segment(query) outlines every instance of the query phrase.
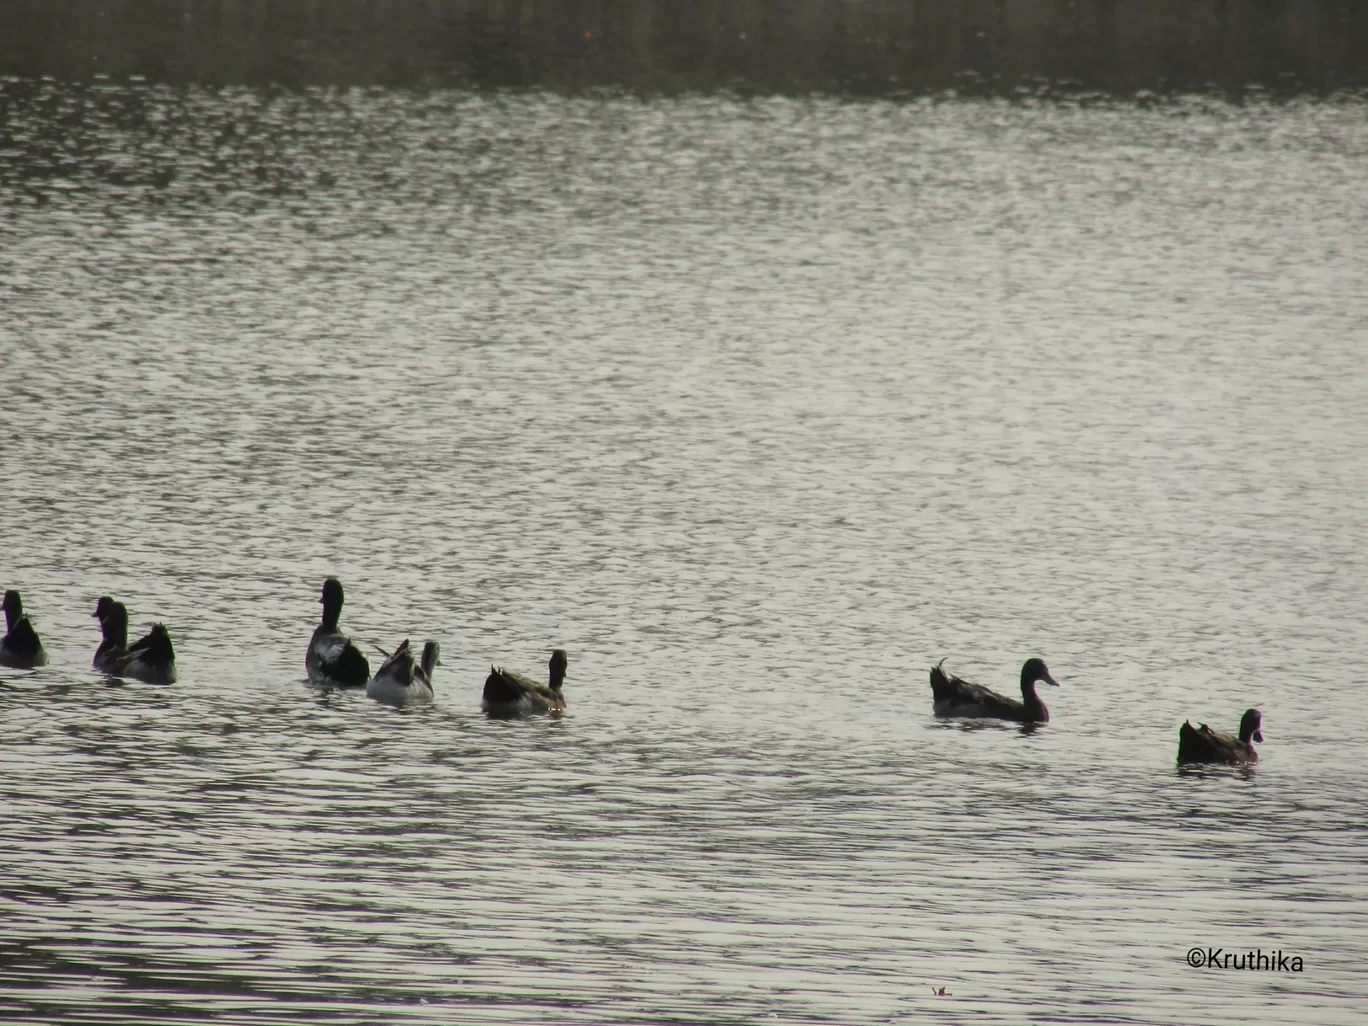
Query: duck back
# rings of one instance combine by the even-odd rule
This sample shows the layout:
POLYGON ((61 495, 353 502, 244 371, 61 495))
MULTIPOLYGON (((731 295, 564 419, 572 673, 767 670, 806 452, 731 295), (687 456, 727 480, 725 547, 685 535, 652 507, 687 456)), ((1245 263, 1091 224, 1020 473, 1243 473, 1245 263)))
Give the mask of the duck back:
POLYGON ((515 717, 546 712, 559 712, 565 710, 565 700, 560 691, 515 670, 494 666, 486 679, 482 697, 482 706, 485 712, 495 717, 515 717))
POLYGON ((370 677, 370 667, 365 655, 345 635, 321 625, 314 631, 306 657, 306 672, 311 683, 341 687, 365 687, 370 677))
POLYGON ((173 645, 168 630, 161 624, 156 624, 148 634, 128 648, 127 652, 117 663, 114 675, 140 680, 147 683, 162 684, 174 684, 177 680, 173 645))
POLYGON ((1177 761, 1182 764, 1210 763, 1232 765, 1238 765, 1258 762, 1258 755, 1252 746, 1234 735, 1214 730, 1204 723, 1195 728, 1188 720, 1180 728, 1177 761))
POLYGON ((1028 707, 1024 702, 1007 698, 982 685, 967 681, 944 670, 943 663, 931 668, 930 683, 933 693, 933 712, 939 717, 993 718, 1021 722, 1048 722, 1048 711, 1037 698, 1036 706, 1028 707))
POLYGON ((0 665, 15 668, 34 668, 46 665, 49 659, 39 636, 26 615, 18 619, 0 642, 0 665))
POLYGON ((413 655, 407 638, 383 664, 366 686, 367 696, 381 703, 397 707, 431 702, 433 695, 430 684, 413 655))

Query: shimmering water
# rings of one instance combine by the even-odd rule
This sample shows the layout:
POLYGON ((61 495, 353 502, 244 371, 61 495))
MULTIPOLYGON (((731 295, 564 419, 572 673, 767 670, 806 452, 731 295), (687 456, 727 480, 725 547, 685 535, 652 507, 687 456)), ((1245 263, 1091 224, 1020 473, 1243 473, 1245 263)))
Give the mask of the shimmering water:
POLYGON ((1275 106, 638 100, 459 94, 202 92, 8 82, 0 143, 0 586, 21 588, 54 662, 0 680, 0 1020, 30 1023, 1177 1023, 1351 1023, 1368 1000, 1367 719, 1368 601, 1368 121, 1363 101, 1275 106), (366 642, 442 641, 435 707, 401 712, 304 684, 302 659, 328 573, 348 586, 344 625, 366 642), (925 671, 936 660, 1008 692, 1029 654, 1050 662, 1052 723, 1035 731, 934 721, 925 671), (163 618, 178 644, 179 685, 114 684, 89 671, 100 593, 128 602, 135 631, 163 618), (571 651, 565 719, 490 723, 477 710, 483 672, 495 660, 541 674, 553 645, 571 651), (1267 739, 1257 770, 1176 771, 1176 727, 1188 716, 1230 730, 1257 703, 1267 739), (1192 946, 1295 954, 1302 973, 1192 970, 1183 960, 1192 946))

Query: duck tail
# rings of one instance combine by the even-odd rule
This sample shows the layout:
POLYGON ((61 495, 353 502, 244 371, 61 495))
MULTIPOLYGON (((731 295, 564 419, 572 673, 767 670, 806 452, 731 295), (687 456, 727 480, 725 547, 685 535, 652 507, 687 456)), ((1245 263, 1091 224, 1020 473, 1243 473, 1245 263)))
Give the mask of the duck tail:
POLYGON ((497 705, 517 702, 522 696, 522 689, 509 676, 505 674, 496 666, 491 666, 491 671, 485 682, 483 693, 483 697, 486 703, 497 705))
POLYGON ((1209 761, 1213 747, 1209 738, 1209 732, 1204 724, 1202 730, 1193 727, 1190 721, 1186 720, 1180 728, 1177 760, 1180 763, 1209 761))
POLYGON ((943 668, 943 663, 947 660, 943 659, 938 664, 930 669, 929 679, 935 700, 952 699, 955 693, 950 677, 943 668))
POLYGON ((362 652, 352 644, 347 644, 340 653, 334 666, 329 669, 332 677, 344 686, 360 687, 365 685, 370 675, 369 663, 362 652))

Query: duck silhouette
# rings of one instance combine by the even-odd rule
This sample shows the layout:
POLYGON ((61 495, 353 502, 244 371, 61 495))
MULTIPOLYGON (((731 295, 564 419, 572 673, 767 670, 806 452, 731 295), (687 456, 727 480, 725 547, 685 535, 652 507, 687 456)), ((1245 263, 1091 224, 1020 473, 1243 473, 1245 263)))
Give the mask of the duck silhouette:
POLYGON ((16 668, 32 668, 44 666, 48 661, 48 656, 37 633, 30 620, 24 613, 20 592, 16 590, 6 590, 1 603, 6 617, 7 632, 0 640, 0 666, 16 668))
POLYGON ((1178 764, 1211 763, 1238 765, 1258 762, 1258 754, 1254 747, 1255 742, 1262 743, 1263 737, 1261 729, 1262 715, 1258 709, 1246 709, 1241 719, 1238 735, 1212 730, 1205 722, 1194 728, 1188 720, 1179 729, 1178 764))
POLYGON ((306 655, 305 665, 309 681, 314 684, 341 687, 365 687, 370 679, 369 664, 361 650, 339 629, 338 624, 344 600, 344 593, 341 583, 335 578, 329 577, 323 584, 321 600, 323 618, 313 633, 306 655))
POLYGON ((549 684, 543 684, 517 671, 494 666, 485 682, 482 699, 482 707, 489 716, 507 718, 542 713, 558 714, 564 711, 566 704, 562 689, 568 666, 568 656, 564 649, 555 649, 549 659, 549 684))
POLYGON ((1021 701, 1003 696, 982 685, 969 682, 945 671, 942 662, 930 670, 930 683, 933 693, 933 707, 935 715, 945 717, 994 718, 1024 723, 1046 723, 1049 719, 1048 709, 1036 693, 1035 686, 1038 681, 1058 686, 1042 659, 1032 657, 1023 664, 1020 677, 1021 701))

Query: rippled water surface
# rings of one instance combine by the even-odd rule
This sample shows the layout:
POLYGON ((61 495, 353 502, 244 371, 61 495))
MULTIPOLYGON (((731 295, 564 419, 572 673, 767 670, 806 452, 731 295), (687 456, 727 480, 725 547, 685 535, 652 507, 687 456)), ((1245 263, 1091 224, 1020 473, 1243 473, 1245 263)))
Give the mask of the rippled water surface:
POLYGON ((1368 110, 1360 100, 1275 106, 632 100, 460 94, 181 92, 135 83, 82 88, 8 81, 0 126, 0 585, 21 588, 53 663, 0 677, 0 1020, 29 1023, 1353 1023, 1368 999, 1368 728, 1362 673, 1368 658, 1368 110), (435 706, 400 712, 304 683, 302 657, 328 573, 348 586, 343 625, 368 643, 440 639, 435 706), (1032 653, 1055 672, 1051 723, 1035 731, 933 719, 926 668, 939 659, 1006 692, 1032 653), (100 593, 171 626, 182 679, 173 688, 109 681, 89 670, 100 593), (569 712, 562 721, 490 722, 477 709, 490 661, 541 673, 552 646, 570 650, 569 712), (1176 728, 1188 716, 1231 730, 1249 705, 1263 708, 1266 740, 1257 770, 1176 771, 1176 728), (1304 972, 1196 971, 1184 962, 1191 946, 1300 956, 1304 972))

